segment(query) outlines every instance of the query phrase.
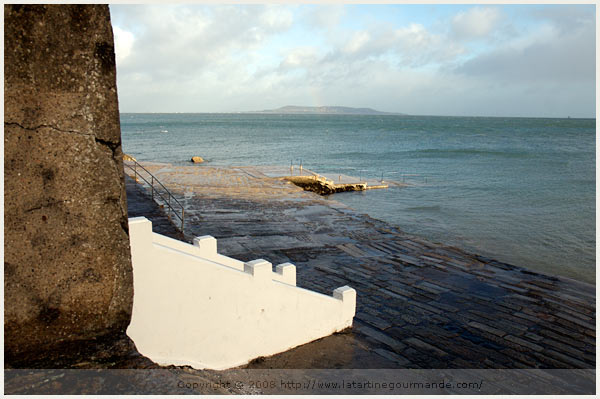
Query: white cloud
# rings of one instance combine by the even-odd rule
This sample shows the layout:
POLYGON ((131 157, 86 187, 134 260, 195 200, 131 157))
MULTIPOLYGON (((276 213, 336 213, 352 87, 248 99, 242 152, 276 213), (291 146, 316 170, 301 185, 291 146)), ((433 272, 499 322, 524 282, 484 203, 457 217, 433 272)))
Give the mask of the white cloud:
POLYGON ((483 38, 489 35, 495 29, 502 18, 500 10, 494 7, 475 7, 459 13, 452 18, 452 30, 453 34, 456 38, 466 40, 483 38))
POLYGON ((309 24, 320 29, 331 29, 337 27, 345 13, 344 5, 340 4, 333 4, 331 5, 324 5, 311 8, 306 17, 309 24))
POLYGON ((118 27, 114 27, 113 30, 115 44, 116 62, 121 65, 130 54, 135 39, 133 34, 118 27))
POLYGON ((438 34, 432 34, 422 25, 413 23, 406 27, 395 30, 394 35, 398 48, 404 64, 413 66, 426 65, 433 63, 440 63, 449 62, 453 60, 458 56, 464 53, 465 49, 448 38, 438 34))
POLYGON ((294 22, 291 10, 285 7, 269 6, 198 6, 194 5, 172 6, 155 5, 145 6, 134 5, 123 7, 112 6, 115 37, 121 108, 158 107, 171 107, 184 101, 173 98, 189 99, 185 107, 197 106, 198 100, 189 101, 192 95, 215 97, 213 93, 207 94, 208 88, 224 93, 231 92, 225 86, 236 86, 249 81, 252 65, 259 60, 257 54, 272 37, 291 28, 294 22), (164 93, 156 98, 161 89, 164 93), (214 81, 221 82, 215 85, 214 81))
POLYGON ((365 31, 359 31, 355 32, 345 45, 342 52, 353 54, 351 53, 356 53, 360 51, 369 42, 371 37, 369 33, 365 31))
POLYGON ((280 69, 285 70, 296 68, 309 68, 313 67, 319 57, 315 48, 308 46, 295 48, 288 52, 285 56, 280 65, 280 69))
POLYGON ((289 29, 292 25, 294 20, 292 12, 288 9, 283 8, 274 6, 269 6, 266 10, 260 17, 260 25, 263 26, 271 31, 277 32, 282 31, 289 29))
POLYGON ((365 30, 356 31, 337 49, 330 52, 325 59, 328 63, 345 60, 352 63, 359 62, 369 59, 385 59, 401 67, 409 66, 413 67, 437 65, 452 62, 466 50, 457 43, 440 34, 432 33, 420 24, 412 23, 406 26, 395 29, 385 27, 374 29, 370 32, 365 30))

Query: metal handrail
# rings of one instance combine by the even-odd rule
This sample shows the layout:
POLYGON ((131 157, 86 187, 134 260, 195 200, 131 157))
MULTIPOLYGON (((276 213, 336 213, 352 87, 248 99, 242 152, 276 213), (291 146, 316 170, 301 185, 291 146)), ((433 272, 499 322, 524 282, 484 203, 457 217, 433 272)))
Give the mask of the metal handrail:
MULTIPOLYGON (((154 200, 154 195, 155 193, 162 199, 163 203, 167 205, 171 212, 181 220, 181 231, 183 234, 184 228, 184 220, 185 216, 184 207, 156 177, 136 161, 132 159, 130 159, 124 162, 124 166, 125 166, 134 171, 134 177, 137 181, 138 176, 150 186, 152 199, 154 200), (157 188, 156 190, 154 186, 155 182, 163 188, 167 195, 167 199, 166 200, 157 188), (138 166, 150 176, 150 182, 137 170, 138 166), (181 209, 181 216, 178 212, 171 204, 171 200, 172 198, 181 209), (134 166, 132 166, 126 162, 132 162, 134 166)), ((166 212, 169 219, 170 219, 170 212, 166 212)))

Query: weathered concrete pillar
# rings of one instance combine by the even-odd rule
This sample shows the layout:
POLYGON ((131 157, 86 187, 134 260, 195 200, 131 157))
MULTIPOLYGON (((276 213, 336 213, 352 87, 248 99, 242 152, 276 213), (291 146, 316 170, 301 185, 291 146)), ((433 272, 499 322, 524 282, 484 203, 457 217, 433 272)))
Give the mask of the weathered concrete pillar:
POLYGON ((76 342, 124 332, 130 320, 133 292, 117 96, 113 38, 108 5, 4 5, 4 97, 4 214, 5 360, 26 364, 27 357, 45 356, 44 352, 76 342))

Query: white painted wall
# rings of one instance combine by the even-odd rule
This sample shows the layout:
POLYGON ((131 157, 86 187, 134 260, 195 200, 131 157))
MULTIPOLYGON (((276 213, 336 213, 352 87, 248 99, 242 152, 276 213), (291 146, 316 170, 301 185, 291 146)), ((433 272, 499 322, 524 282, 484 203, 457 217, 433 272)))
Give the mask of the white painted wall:
POLYGON ((270 262, 260 260, 244 263, 217 253, 217 241, 211 236, 196 237, 193 246, 152 232, 151 222, 143 217, 129 219, 129 226, 134 282, 134 299, 132 319, 126 332, 135 343, 139 352, 160 365, 189 365, 195 368, 225 369, 245 364, 256 357, 272 355, 350 327, 355 313, 356 291, 346 286, 334 290, 332 297, 296 287, 295 266, 288 263, 277 266, 275 273, 270 262))

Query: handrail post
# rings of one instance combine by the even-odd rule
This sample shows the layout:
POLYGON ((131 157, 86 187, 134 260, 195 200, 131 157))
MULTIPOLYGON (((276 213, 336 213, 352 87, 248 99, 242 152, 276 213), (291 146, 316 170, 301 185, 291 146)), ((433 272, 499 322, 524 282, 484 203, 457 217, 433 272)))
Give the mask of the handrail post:
POLYGON ((154 177, 155 176, 151 175, 152 176, 151 185, 151 192, 152 200, 154 200, 154 177))
POLYGON ((181 226, 181 231, 183 234, 184 228, 184 210, 182 207, 182 211, 181 226))

